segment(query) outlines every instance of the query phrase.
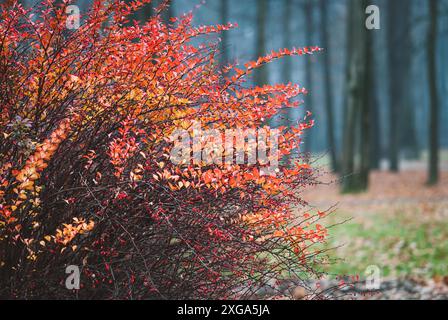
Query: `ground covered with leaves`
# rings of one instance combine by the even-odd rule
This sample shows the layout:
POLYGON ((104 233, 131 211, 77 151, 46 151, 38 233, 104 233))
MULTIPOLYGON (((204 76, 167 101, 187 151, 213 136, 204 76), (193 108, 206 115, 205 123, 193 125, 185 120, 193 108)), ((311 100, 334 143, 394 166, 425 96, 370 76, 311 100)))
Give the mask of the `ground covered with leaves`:
MULTIPOLYGON (((322 208, 336 206, 336 211, 327 217, 329 225, 335 225, 331 230, 331 237, 325 247, 334 249, 329 257, 336 257, 324 268, 329 272, 324 287, 331 288, 342 278, 348 279, 345 284, 349 283, 351 279, 364 279, 366 268, 373 265, 380 267, 383 283, 379 294, 372 297, 394 299, 407 298, 414 299, 447 298, 448 272, 448 172, 444 171, 439 186, 429 187, 425 185, 426 173, 422 168, 422 163, 405 163, 402 173, 395 174, 383 171, 374 172, 371 177, 371 187, 367 193, 347 195, 340 195, 336 176, 328 174, 323 176, 321 180, 328 183, 313 188, 304 192, 303 197, 312 205, 322 208)), ((357 297, 365 297, 358 284, 356 288, 348 288, 334 291, 341 293, 357 293, 357 297)))

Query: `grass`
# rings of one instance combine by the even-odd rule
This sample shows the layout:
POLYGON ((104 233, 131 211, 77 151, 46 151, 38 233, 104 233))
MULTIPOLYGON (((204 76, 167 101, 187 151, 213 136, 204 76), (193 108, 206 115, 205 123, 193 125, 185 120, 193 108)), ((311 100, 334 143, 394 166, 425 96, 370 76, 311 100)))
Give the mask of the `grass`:
MULTIPOLYGON (((370 265, 376 265, 380 267, 383 277, 393 277, 416 276, 424 277, 443 276, 448 275, 448 219, 421 221, 415 218, 415 214, 401 211, 387 216, 382 212, 370 212, 365 214, 362 219, 355 219, 334 227, 331 231, 332 237, 326 245, 327 248, 342 246, 332 251, 331 256, 343 259, 336 261, 327 267, 326 271, 332 275, 356 275, 363 276, 366 268, 370 265)), ((338 212, 337 217, 338 221, 343 216, 351 216, 346 213, 338 212)))
POLYGON ((426 153, 422 152, 420 161, 402 161, 400 173, 391 173, 386 170, 372 172, 370 176, 370 186, 367 192, 356 194, 341 194, 336 175, 326 172, 326 166, 329 162, 328 155, 316 156, 314 166, 323 166, 321 181, 328 183, 310 188, 301 195, 312 205, 320 209, 336 205, 336 211, 326 219, 326 226, 336 224, 329 232, 331 237, 324 249, 336 248, 330 252, 331 263, 323 267, 331 276, 364 276, 368 266, 375 265, 380 267, 383 277, 394 278, 407 276, 425 278, 448 276, 448 150, 441 150, 441 179, 438 185, 430 188, 425 184, 427 177, 426 153), (342 224, 337 224, 348 219, 353 219, 342 224))

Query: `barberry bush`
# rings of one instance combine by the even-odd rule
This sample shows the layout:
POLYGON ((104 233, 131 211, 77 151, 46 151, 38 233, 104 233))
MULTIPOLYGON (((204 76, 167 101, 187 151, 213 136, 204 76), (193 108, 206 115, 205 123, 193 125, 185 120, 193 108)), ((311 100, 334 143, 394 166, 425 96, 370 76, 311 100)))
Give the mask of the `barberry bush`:
POLYGON ((283 49, 241 66, 236 65, 220 66, 218 44, 213 35, 229 30, 233 25, 193 26, 191 12, 165 23, 158 11, 145 23, 132 22, 128 17, 149 1, 94 1, 77 30, 67 29, 66 7, 70 1, 45 0, 30 10, 15 2, 2 4, 0 13, 0 296, 10 298, 75 298, 172 299, 207 298, 234 299, 252 297, 264 284, 288 278, 301 279, 319 273, 323 255, 314 245, 325 240, 328 231, 317 222, 324 213, 307 211, 299 191, 315 182, 313 170, 297 156, 302 134, 313 122, 305 120, 280 129, 279 146, 280 164, 275 175, 263 175, 263 163, 248 164, 172 162, 169 156, 173 146, 172 133, 179 128, 187 130, 196 122, 209 129, 260 128, 274 115, 299 106, 296 98, 307 91, 295 84, 271 85, 252 87, 246 82, 255 69, 283 56, 311 54, 320 48, 283 49), (65 286, 67 265, 77 265, 81 271, 81 286, 79 290, 68 290, 65 286))

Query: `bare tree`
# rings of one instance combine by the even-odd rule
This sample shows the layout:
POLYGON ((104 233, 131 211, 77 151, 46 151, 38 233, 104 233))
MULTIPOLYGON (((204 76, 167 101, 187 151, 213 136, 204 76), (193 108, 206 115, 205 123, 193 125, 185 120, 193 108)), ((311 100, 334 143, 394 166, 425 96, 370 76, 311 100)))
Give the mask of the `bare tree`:
MULTIPOLYGON (((283 7, 283 19, 282 24, 283 30, 283 47, 291 49, 292 43, 292 18, 293 0, 285 0, 283 7)), ((292 81, 292 62, 291 58, 287 57, 288 58, 284 58, 282 66, 282 74, 284 82, 287 83, 292 81)))
POLYGON ((428 0, 429 10, 429 23, 427 39, 427 68, 429 85, 430 99, 429 135, 429 151, 428 184, 433 185, 438 183, 439 179, 439 138, 438 134, 439 126, 438 120, 439 110, 438 92, 437 83, 437 65, 436 61, 438 24, 438 0, 428 0))
POLYGON ((320 0, 320 5, 322 36, 322 46, 325 51, 323 58, 324 59, 323 72, 325 87, 325 102, 327 126, 327 141, 331 159, 331 163, 333 171, 338 171, 337 157, 334 128, 334 117, 333 88, 331 78, 331 49, 329 41, 329 35, 331 26, 328 19, 328 0, 320 0))
MULTIPOLYGON (((292 18, 293 0, 285 0, 283 6, 282 25, 283 47, 287 48, 291 48, 292 44, 292 18)), ((282 62, 282 77, 284 82, 288 83, 292 81, 292 73, 293 69, 291 57, 285 57, 282 62)), ((295 109, 289 109, 285 121, 284 125, 287 126, 291 125, 294 119, 295 115, 295 109)))
MULTIPOLYGON (((256 11, 256 24, 257 28, 256 41, 256 57, 264 56, 266 53, 266 27, 268 7, 268 0, 257 0, 256 11)), ((260 86, 264 85, 268 83, 268 70, 266 66, 263 66, 256 71, 254 77, 256 86, 260 86)))
POLYGON ((414 158, 418 157, 418 148, 415 124, 414 111, 410 98, 409 89, 411 85, 411 65, 412 61, 411 57, 412 49, 411 26, 411 6, 407 5, 403 6, 399 1, 388 1, 388 27, 387 38, 389 81, 389 169, 393 172, 399 171, 399 157, 401 148, 407 152, 408 157, 414 158), (397 45, 399 43, 402 50, 398 50, 397 45))
POLYGON ((166 24, 170 24, 171 18, 173 18, 175 14, 174 13, 174 5, 175 1, 173 0, 167 0, 166 2, 167 6, 164 11, 163 14, 163 18, 166 24))
MULTIPOLYGON (((314 6, 312 0, 304 0, 303 7, 304 5, 305 24, 304 28, 305 40, 305 45, 310 46, 312 45, 314 30, 314 25, 313 12, 314 6)), ((312 103, 313 82, 312 71, 312 60, 308 57, 305 61, 305 78, 306 86, 309 92, 305 99, 305 105, 308 111, 313 112, 312 103)), ((312 148, 313 142, 313 136, 310 132, 306 135, 305 142, 305 152, 310 152, 312 148)))
MULTIPOLYGON (((221 33, 221 65, 225 65, 229 62, 228 47, 229 46, 228 33, 225 31, 221 33)), ((229 7, 228 0, 221 0, 220 3, 220 8, 221 24, 227 24, 229 21, 229 7)))
POLYGON ((147 21, 153 14, 153 3, 152 2, 145 4, 140 10, 139 15, 138 13, 139 19, 139 20, 143 21, 147 21))
POLYGON ((349 0, 348 40, 349 64, 347 68, 347 98, 346 115, 344 131, 342 171, 341 172, 343 177, 342 186, 342 192, 353 192, 362 190, 367 187, 369 165, 368 161, 369 157, 369 98, 369 83, 371 83, 371 68, 372 52, 371 39, 364 25, 364 11, 367 5, 367 0, 349 0), (356 129, 361 128, 361 142, 360 163, 358 168, 355 167, 356 143, 356 138, 359 134, 356 129))
MULTIPOLYGON (((369 177, 371 166, 372 138, 371 122, 372 118, 372 109, 378 107, 375 105, 375 99, 376 95, 374 90, 375 88, 374 53, 374 31, 368 31, 364 33, 365 41, 364 61, 363 61, 365 69, 362 99, 360 103, 361 112, 360 113, 360 156, 359 173, 356 186, 359 191, 367 190, 369 183, 369 177)), ((364 1, 365 9, 367 6, 367 0, 364 1)))

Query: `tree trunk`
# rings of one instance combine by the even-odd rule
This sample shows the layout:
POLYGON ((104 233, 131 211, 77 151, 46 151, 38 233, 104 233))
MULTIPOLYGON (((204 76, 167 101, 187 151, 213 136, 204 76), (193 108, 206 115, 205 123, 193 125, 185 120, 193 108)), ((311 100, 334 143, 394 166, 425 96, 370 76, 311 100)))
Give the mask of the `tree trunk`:
POLYGON ((145 22, 150 18, 152 17, 153 13, 153 3, 151 2, 152 3, 148 3, 141 8, 139 14, 139 20, 145 22))
MULTIPOLYGON (((312 46, 313 36, 314 31, 313 22, 313 5, 312 0, 305 0, 304 6, 305 22, 304 30, 305 36, 305 46, 312 46)), ((305 104, 306 110, 312 113, 313 112, 312 99, 313 85, 312 68, 312 64, 311 57, 305 57, 305 76, 306 88, 309 92, 305 98, 305 104)), ((312 151, 313 145, 313 132, 312 134, 313 127, 307 133, 304 138, 305 144, 305 152, 308 153, 312 151)))
MULTIPOLYGON (((282 23, 283 30, 283 47, 286 48, 291 49, 292 45, 291 19, 293 6, 292 5, 292 0, 285 0, 283 11, 283 25, 282 23)), ((286 84, 292 81, 292 61, 290 57, 283 58, 282 71, 283 80, 286 84)))
MULTIPOLYGON (((257 4, 256 8, 257 12, 256 19, 257 30, 256 39, 256 58, 266 55, 266 20, 268 8, 268 0, 257 0, 257 4)), ((254 77, 255 85, 258 86, 262 86, 268 83, 268 73, 267 66, 263 66, 255 71, 254 77)))
POLYGON ((323 58, 324 59, 323 72, 323 76, 325 84, 325 102, 327 126, 327 140, 331 161, 332 170, 336 172, 338 171, 337 156, 334 129, 334 117, 333 88, 331 78, 331 50, 328 38, 330 31, 330 27, 328 17, 328 0, 320 0, 321 21, 322 35, 322 46, 325 50, 323 58))
POLYGON ((427 64, 430 98, 429 137, 429 153, 428 184, 433 185, 437 184, 439 180, 439 139, 438 134, 439 126, 438 119, 439 107, 437 81, 436 50, 438 22, 438 7, 437 0, 428 0, 429 8, 429 24, 427 42, 427 56, 428 66, 427 64))
POLYGON ((410 4, 405 6, 401 6, 401 16, 400 20, 401 28, 397 28, 400 30, 399 39, 402 50, 399 50, 400 62, 400 74, 401 96, 399 97, 401 104, 401 112, 402 112, 399 130, 400 131, 399 142, 400 149, 404 152, 404 156, 408 159, 419 159, 419 148, 417 138, 415 112, 415 105, 413 104, 411 95, 408 89, 412 87, 411 71, 412 69, 412 50, 413 46, 412 33, 412 5, 411 5, 414 0, 409 0, 410 4))
MULTIPOLYGON (((364 82, 363 87, 363 95, 361 103, 361 127, 360 125, 361 132, 360 161, 358 182, 357 185, 358 191, 363 191, 367 190, 369 183, 369 177, 371 165, 370 163, 371 159, 372 145, 371 115, 372 109, 377 107, 375 104, 375 87, 374 58, 373 35, 375 31, 366 31, 364 34, 366 44, 365 45, 365 57, 363 62, 365 66, 364 82)), ((364 0, 364 9, 367 5, 366 0, 364 0)))
POLYGON ((171 18, 175 17, 174 16, 174 0, 169 0, 165 9, 163 13, 163 19, 166 24, 170 24, 171 22, 171 18))
MULTIPOLYGON (((291 49, 292 45, 292 32, 291 28, 292 8, 292 0, 286 0, 283 6, 283 16, 282 14, 283 21, 282 25, 283 47, 286 48, 291 49)), ((282 59, 282 78, 284 83, 290 83, 292 80, 292 62, 291 57, 286 57, 282 59)), ((294 114, 296 110, 292 109, 289 109, 285 121, 284 125, 289 127, 290 121, 294 121, 294 114)))
MULTIPOLYGON (((367 30, 364 26, 364 21, 366 4, 366 0, 350 0, 348 33, 349 31, 349 40, 348 50, 350 50, 350 63, 348 67, 347 84, 347 98, 346 117, 344 131, 342 173, 343 178, 342 185, 342 191, 343 193, 360 191, 364 186, 362 174, 366 173, 368 154, 363 143, 361 159, 365 159, 361 163, 361 168, 360 172, 355 172, 355 144, 356 131, 358 119, 362 119, 361 128, 366 125, 365 121, 368 115, 368 86, 368 63, 367 59, 369 55, 368 51, 367 30)), ((363 128, 363 134, 362 142, 368 141, 368 123, 367 128, 363 128)))
POLYGON ((400 112, 401 83, 399 66, 402 52, 396 46, 400 41, 402 31, 398 27, 402 24, 397 21, 402 15, 401 10, 405 7, 398 1, 388 1, 388 21, 387 44, 388 50, 389 80, 389 169, 393 172, 398 172, 399 168, 398 159, 399 161, 399 152, 398 139, 399 127, 398 123, 400 112))
MULTIPOLYGON (((378 74, 375 69, 376 68, 371 68, 370 72, 372 77, 370 85, 370 89, 371 93, 369 102, 370 122, 370 168, 376 170, 380 169, 380 164, 382 157, 381 133, 380 114, 379 110, 380 108, 378 96, 377 76, 378 74)), ((374 57, 372 57, 373 61, 371 62, 373 65, 377 65, 374 57)))
MULTIPOLYGON (((372 50, 372 55, 370 63, 371 64, 378 67, 370 68, 371 80, 369 84, 370 92, 369 104, 370 120, 370 169, 376 170, 380 169, 381 161, 383 156, 382 143, 382 123, 380 119, 380 110, 382 106, 380 105, 379 86, 378 78, 380 74, 380 67, 381 62, 378 56, 374 53, 383 48, 378 49, 378 44, 375 40, 380 35, 375 31, 373 30, 368 33, 371 34, 370 50, 372 50)), ((376 4, 380 7, 384 5, 384 1, 377 1, 372 4, 376 4)))
MULTIPOLYGON (((224 31, 221 34, 221 49, 220 47, 221 55, 221 63, 223 67, 229 63, 228 47, 229 45, 228 36, 228 32, 224 31)), ((229 23, 229 11, 228 0, 221 0, 220 4, 221 24, 225 24, 229 23)))

